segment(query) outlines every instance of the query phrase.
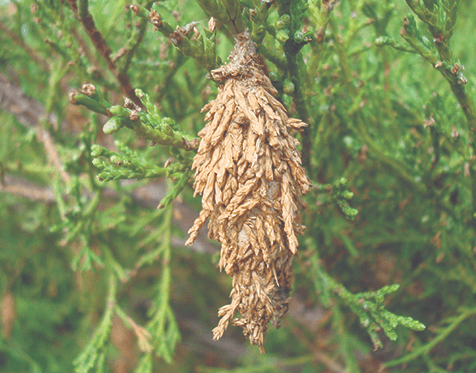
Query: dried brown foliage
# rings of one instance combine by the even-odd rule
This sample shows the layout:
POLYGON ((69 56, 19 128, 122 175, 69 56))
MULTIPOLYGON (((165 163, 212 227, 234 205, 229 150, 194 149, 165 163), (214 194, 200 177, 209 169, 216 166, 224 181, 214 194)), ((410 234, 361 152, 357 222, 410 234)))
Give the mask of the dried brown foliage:
POLYGON ((199 133, 201 142, 192 166, 196 171, 194 185, 195 193, 203 195, 201 212, 190 231, 189 245, 194 241, 199 230, 209 217, 209 237, 221 242, 221 256, 219 264, 233 280, 232 299, 231 304, 221 307, 218 314, 221 318, 219 324, 213 331, 215 341, 221 337, 229 324, 242 327, 251 344, 258 345, 262 353, 268 323, 271 319, 274 326, 279 327, 281 318, 287 311, 292 275, 292 259, 297 252, 298 242, 296 234, 302 233, 305 227, 300 224, 300 196, 309 191, 310 182, 301 164, 300 155, 296 147, 298 142, 292 135, 306 125, 301 120, 290 118, 285 108, 274 96, 277 92, 263 72, 248 33, 236 35, 235 47, 230 56, 230 62, 212 72, 212 78, 225 83, 219 89, 218 97, 205 106, 207 124, 199 133), (240 311, 241 319, 233 318, 236 311, 240 311))

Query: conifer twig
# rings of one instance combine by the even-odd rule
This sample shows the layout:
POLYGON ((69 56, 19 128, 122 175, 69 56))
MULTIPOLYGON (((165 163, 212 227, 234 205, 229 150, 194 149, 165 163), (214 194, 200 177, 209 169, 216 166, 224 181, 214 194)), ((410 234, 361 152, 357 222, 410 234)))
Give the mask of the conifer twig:
POLYGON ((385 367, 393 367, 415 359, 419 356, 423 354, 428 354, 437 344, 441 342, 453 331, 466 319, 476 314, 476 309, 466 309, 458 316, 453 318, 451 323, 447 327, 442 330, 440 334, 433 339, 428 343, 424 345, 410 353, 400 358, 396 359, 390 361, 385 363, 385 367))
POLYGON ((119 71, 116 65, 111 58, 111 49, 110 49, 101 33, 97 29, 93 18, 88 9, 88 0, 79 0, 79 8, 77 4, 77 0, 67 0, 75 14, 81 22, 85 30, 89 36, 95 47, 104 59, 108 67, 120 84, 124 93, 137 105, 142 108, 142 104, 136 94, 130 83, 129 77, 123 72, 119 71))

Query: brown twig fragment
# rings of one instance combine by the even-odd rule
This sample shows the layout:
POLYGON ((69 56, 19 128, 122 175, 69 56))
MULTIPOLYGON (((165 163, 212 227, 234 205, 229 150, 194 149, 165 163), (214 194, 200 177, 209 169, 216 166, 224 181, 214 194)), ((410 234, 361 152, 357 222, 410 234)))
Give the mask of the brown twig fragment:
POLYGON ((201 142, 192 167, 196 170, 194 186, 195 194, 202 194, 202 211, 189 232, 190 237, 186 244, 191 244, 209 217, 209 236, 222 243, 220 265, 233 280, 232 302, 219 310, 220 323, 213 331, 215 341, 220 338, 229 324, 242 327, 251 344, 258 345, 262 353, 268 322, 272 319, 274 327, 279 327, 281 317, 287 312, 289 295, 292 278, 292 261, 298 246, 297 233, 302 233, 305 227, 300 224, 300 210, 302 206, 299 197, 310 190, 310 182, 301 164, 300 154, 295 146, 299 143, 292 135, 306 125, 301 120, 290 118, 282 104, 273 97, 277 92, 263 72, 249 34, 245 32, 235 36, 235 47, 230 56, 231 62, 211 72, 213 79, 224 83, 219 89, 218 97, 206 105, 202 111, 208 111, 205 118, 208 122, 199 133, 201 142), (233 318, 237 310, 241 315, 241 319, 233 318))

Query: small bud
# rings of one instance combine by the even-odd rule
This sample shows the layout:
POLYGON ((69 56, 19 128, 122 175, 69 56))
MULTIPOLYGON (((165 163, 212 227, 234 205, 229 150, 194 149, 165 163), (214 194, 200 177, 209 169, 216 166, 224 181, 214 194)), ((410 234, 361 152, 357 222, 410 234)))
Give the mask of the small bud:
POLYGON ((154 26, 158 28, 162 27, 162 21, 161 16, 158 12, 153 9, 152 9, 149 14, 150 21, 154 26))
POLYGON ((141 89, 136 89, 135 92, 136 96, 140 98, 142 98, 146 95, 145 94, 141 89))
POLYGON ((130 4, 130 9, 137 15, 138 15, 139 7, 139 5, 137 4, 132 4, 131 6, 130 4))
POLYGON ((137 16, 145 18, 149 17, 149 11, 143 7, 137 4, 134 4, 130 6, 130 8, 136 15, 137 16))
POLYGON ((281 29, 285 28, 286 25, 285 25, 283 21, 279 19, 276 23, 275 27, 277 30, 281 30, 281 29))
POLYGON ((129 115, 129 119, 134 122, 138 120, 139 118, 139 111, 135 110, 132 110, 129 115))
POLYGON ((272 71, 269 73, 269 77, 271 81, 275 82, 280 80, 280 76, 279 76, 278 72, 274 71, 272 71))
POLYGON ((124 107, 129 109, 133 109, 131 110, 137 109, 136 106, 132 100, 127 97, 124 97, 124 107))
POLYGON ((276 34, 276 39, 277 39, 279 43, 284 44, 288 39, 289 41, 289 31, 287 30, 279 30, 276 34))
POLYGON ((111 115, 114 116, 118 116, 125 113, 126 111, 123 107, 119 105, 114 105, 116 106, 111 106, 108 110, 111 115))
POLYGON ((94 157, 98 157, 102 155, 104 151, 104 148, 96 144, 93 144, 91 147, 91 156, 94 157))
POLYGON ((291 19, 290 15, 286 14, 283 14, 280 18, 281 21, 286 25, 288 25, 290 23, 291 19))
POLYGON ((216 23, 214 18, 212 17, 211 17, 208 23, 208 27, 209 31, 214 32, 216 28, 216 23))
POLYGON ((287 79, 284 82, 283 89, 284 93, 288 94, 292 94, 294 92, 295 86, 293 82, 291 80, 287 79))
POLYGON ((103 132, 106 134, 112 134, 120 130, 122 127, 123 126, 119 119, 113 117, 107 121, 103 127, 103 132))
POLYGON ((89 97, 93 96, 96 92, 96 88, 93 84, 89 84, 89 83, 87 84, 83 84, 83 85, 80 91, 83 94, 89 97))
POLYGON ((351 192, 346 190, 346 192, 345 190, 342 194, 342 197, 345 199, 352 199, 354 195, 355 194, 351 192))
POLYGON ((295 35, 294 33, 294 38, 295 42, 299 44, 303 42, 304 40, 304 35, 302 31, 296 31, 295 35))

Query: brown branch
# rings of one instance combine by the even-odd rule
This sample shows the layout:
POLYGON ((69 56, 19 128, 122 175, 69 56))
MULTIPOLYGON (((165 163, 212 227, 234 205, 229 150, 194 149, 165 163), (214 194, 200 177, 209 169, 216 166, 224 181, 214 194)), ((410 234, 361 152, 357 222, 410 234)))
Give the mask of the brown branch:
POLYGON ((112 52, 101 33, 97 29, 93 18, 87 9, 87 0, 83 0, 84 3, 82 8, 79 10, 75 0, 67 0, 76 16, 80 21, 96 49, 102 56, 111 72, 116 78, 121 85, 123 93, 127 95, 135 104, 142 108, 144 108, 140 100, 136 95, 130 83, 129 77, 124 73, 120 72, 110 56, 112 52))
POLYGON ((37 127, 37 139, 43 143, 44 147, 49 159, 56 169, 65 183, 69 182, 71 178, 67 172, 63 169, 59 155, 57 151, 52 137, 48 131, 41 127, 37 127))
POLYGON ((16 178, 6 175, 0 183, 0 192, 3 192, 19 196, 25 197, 33 201, 43 201, 51 203, 55 201, 54 193, 52 189, 48 188, 44 188, 34 185, 26 180, 20 178, 16 178))
POLYGON ((80 34, 76 28, 72 25, 70 29, 70 32, 73 37, 77 42, 79 45, 81 50, 85 55, 88 61, 91 61, 93 65, 99 66, 99 63, 95 55, 92 53, 90 48, 86 41, 80 34))

